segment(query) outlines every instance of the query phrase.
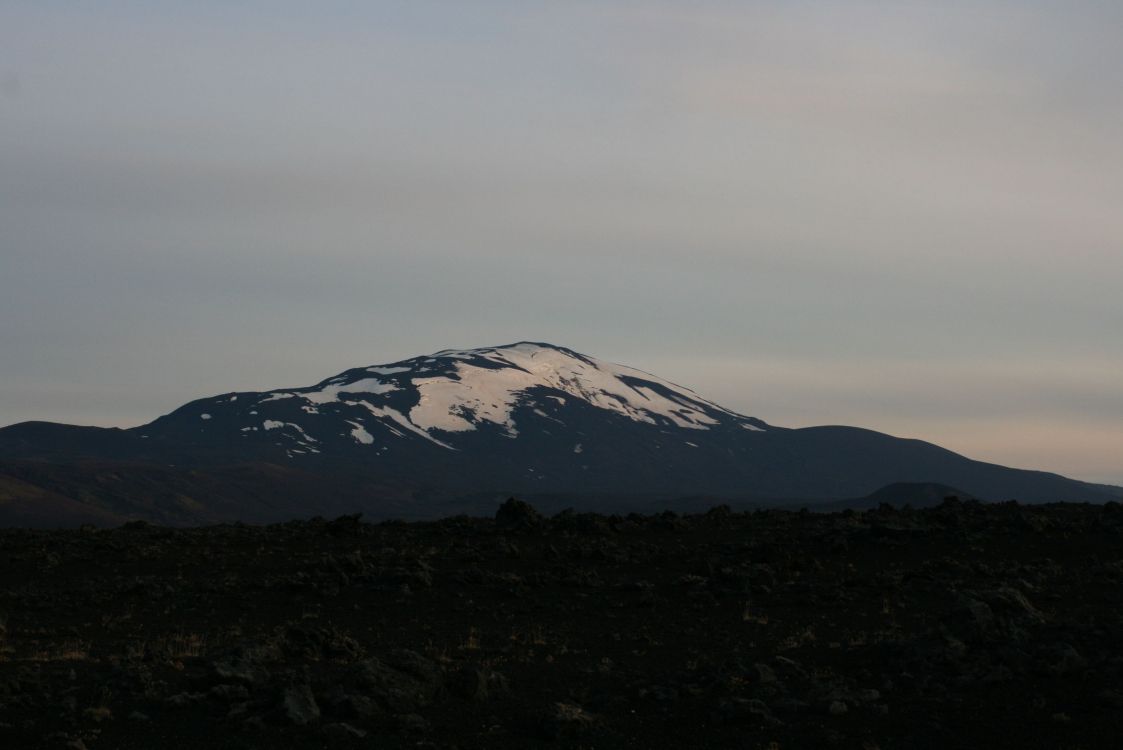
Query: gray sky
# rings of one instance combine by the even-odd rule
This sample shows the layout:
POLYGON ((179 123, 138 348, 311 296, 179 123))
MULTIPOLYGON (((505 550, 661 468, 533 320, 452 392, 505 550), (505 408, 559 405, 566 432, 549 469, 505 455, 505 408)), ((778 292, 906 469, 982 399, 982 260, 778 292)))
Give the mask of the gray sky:
POLYGON ((1116 2, 621 2, 215 2, 169 3, 16 1, 0 4, 0 425, 32 418, 120 426, 144 423, 192 398, 230 391, 310 384, 341 370, 444 349, 540 339, 655 372, 727 406, 779 425, 852 424, 929 440, 981 459, 1123 484, 1123 6, 1116 2))

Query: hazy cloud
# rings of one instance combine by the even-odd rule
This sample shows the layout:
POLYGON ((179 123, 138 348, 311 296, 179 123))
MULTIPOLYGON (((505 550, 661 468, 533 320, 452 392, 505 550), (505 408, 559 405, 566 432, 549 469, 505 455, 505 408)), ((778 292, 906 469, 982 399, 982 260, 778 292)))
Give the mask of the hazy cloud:
POLYGON ((1118 332, 1123 329, 1123 112, 1123 10, 1113 3, 618 2, 562 3, 199 3, 175 7, 127 2, 7 4, 0 13, 0 423, 36 418, 109 424, 139 424, 194 397, 230 390, 308 384, 348 367, 441 349, 529 339, 551 340, 657 372, 734 408, 778 424, 850 423, 929 439, 983 458, 1123 483, 1123 354, 1118 332))

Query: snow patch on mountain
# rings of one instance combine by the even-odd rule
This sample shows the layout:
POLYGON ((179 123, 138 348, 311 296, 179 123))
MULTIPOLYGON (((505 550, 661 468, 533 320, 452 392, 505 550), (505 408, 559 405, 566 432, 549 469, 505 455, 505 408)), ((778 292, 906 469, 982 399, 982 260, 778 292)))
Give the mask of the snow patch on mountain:
POLYGON ((368 445, 373 444, 374 440, 373 436, 368 432, 363 425, 357 422, 349 421, 348 422, 353 428, 351 434, 357 442, 368 445))
MULTIPOLYGON (((419 402, 409 413, 411 421, 421 429, 454 432, 473 430, 483 421, 498 425, 511 437, 519 434, 512 414, 530 388, 549 388, 582 400, 597 408, 613 411, 630 419, 655 425, 664 420, 685 429, 704 430, 720 422, 710 412, 739 416, 699 397, 694 392, 641 371, 537 344, 524 343, 502 348, 438 352, 434 357, 454 360, 454 374, 413 379, 412 383, 421 396, 419 402), (498 369, 472 363, 480 359, 502 365, 498 369)), ((564 397, 552 396, 564 405, 564 397)))
POLYGON ((348 383, 327 385, 318 391, 304 392, 295 394, 314 404, 325 404, 338 401, 341 393, 356 393, 380 395, 398 390, 398 386, 392 383, 387 383, 374 378, 367 378, 348 383))
POLYGON ((412 423, 425 430, 437 429, 449 432, 462 432, 476 429, 476 423, 484 421, 502 426, 509 435, 518 435, 510 412, 517 401, 517 393, 536 384, 532 375, 517 370, 480 368, 457 361, 457 377, 416 378, 411 381, 420 394, 419 403, 411 409, 409 416, 412 423))
POLYGON ((381 407, 375 406, 366 401, 359 401, 355 402, 344 402, 351 406, 357 405, 364 407, 374 415, 381 418, 388 418, 408 431, 447 449, 456 450, 454 447, 432 436, 422 428, 412 422, 398 410, 388 407, 381 407))
POLYGON ((305 441, 312 442, 318 442, 316 439, 307 434, 303 428, 299 425, 295 423, 286 423, 288 427, 290 427, 298 431, 305 441))

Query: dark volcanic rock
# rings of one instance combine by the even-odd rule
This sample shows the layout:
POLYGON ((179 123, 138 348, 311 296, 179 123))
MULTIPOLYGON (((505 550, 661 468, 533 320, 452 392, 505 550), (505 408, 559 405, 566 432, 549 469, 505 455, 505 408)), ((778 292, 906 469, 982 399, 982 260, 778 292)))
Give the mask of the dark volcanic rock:
POLYGON ((441 671, 433 662, 410 650, 398 650, 386 655, 383 659, 371 658, 356 665, 352 671, 352 680, 360 695, 373 701, 375 705, 388 713, 397 714, 413 713, 431 704, 443 683, 441 671))
POLYGON ((597 718, 580 706, 569 702, 559 702, 554 704, 545 711, 540 720, 539 727, 542 736, 547 739, 555 740, 563 738, 575 738, 587 733, 596 726, 597 718))
POLYGON ((482 670, 476 667, 466 665, 449 676, 447 683, 449 690, 456 695, 472 701, 483 701, 488 698, 489 690, 489 679, 487 674, 482 670))
POLYGON ((461 517, 431 524, 365 523, 359 518, 177 530, 151 525, 96 531, 0 531, 0 747, 176 748, 363 747, 513 750, 538 746, 616 748, 820 747, 1115 748, 1123 731, 1123 513, 1113 507, 988 505, 958 501, 920 510, 882 508, 838 514, 719 510, 694 516, 561 514, 545 519, 523 504, 509 503, 494 519, 461 517))
POLYGON ((304 726, 315 722, 319 720, 321 713, 310 686, 306 682, 287 687, 284 691, 281 704, 286 718, 292 723, 298 726, 304 726))
POLYGON ((495 517, 497 526, 506 529, 529 529, 539 526, 544 518, 529 504, 515 498, 509 498, 497 511, 495 517))
POLYGON ((731 698, 722 703, 718 713, 721 720, 728 723, 764 726, 775 726, 783 723, 774 716, 771 710, 761 699, 731 698))

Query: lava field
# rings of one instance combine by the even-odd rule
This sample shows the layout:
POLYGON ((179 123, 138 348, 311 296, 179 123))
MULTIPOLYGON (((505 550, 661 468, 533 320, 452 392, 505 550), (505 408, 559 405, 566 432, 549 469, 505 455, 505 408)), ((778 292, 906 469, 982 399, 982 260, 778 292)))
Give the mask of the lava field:
POLYGON ((771 511, 611 516, 566 512, 546 519, 521 501, 507 501, 492 518, 457 517, 429 523, 364 523, 358 517, 182 529, 132 523, 118 528, 57 531, 0 530, 0 746, 7 748, 578 748, 1109 748, 1123 744, 1123 508, 1119 505, 991 505, 950 500, 935 508, 826 513, 771 511))

